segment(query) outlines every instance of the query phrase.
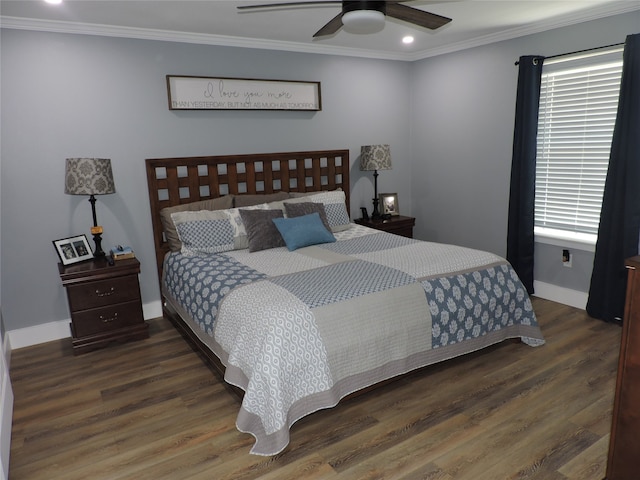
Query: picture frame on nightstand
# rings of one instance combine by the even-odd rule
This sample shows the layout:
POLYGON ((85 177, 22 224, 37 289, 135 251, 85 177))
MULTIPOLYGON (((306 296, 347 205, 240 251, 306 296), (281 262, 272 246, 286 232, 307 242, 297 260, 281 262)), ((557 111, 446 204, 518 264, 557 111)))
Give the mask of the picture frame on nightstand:
POLYGON ((68 265, 89 260, 94 258, 91 248, 85 234, 72 237, 52 241, 60 260, 63 265, 68 265))
POLYGON ((383 193, 379 195, 379 203, 381 207, 381 214, 384 215, 399 216, 398 193, 383 193))

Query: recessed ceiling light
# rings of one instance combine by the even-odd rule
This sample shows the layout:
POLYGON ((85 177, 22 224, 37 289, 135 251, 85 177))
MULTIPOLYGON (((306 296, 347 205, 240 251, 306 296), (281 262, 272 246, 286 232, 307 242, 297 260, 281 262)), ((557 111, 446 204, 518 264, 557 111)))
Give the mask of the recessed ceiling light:
POLYGON ((57 5, 62 3, 62 0, 43 0, 47 3, 57 5))
POLYGON ((405 44, 410 44, 414 42, 414 37, 410 35, 406 35, 408 36, 403 37, 402 42, 405 44))

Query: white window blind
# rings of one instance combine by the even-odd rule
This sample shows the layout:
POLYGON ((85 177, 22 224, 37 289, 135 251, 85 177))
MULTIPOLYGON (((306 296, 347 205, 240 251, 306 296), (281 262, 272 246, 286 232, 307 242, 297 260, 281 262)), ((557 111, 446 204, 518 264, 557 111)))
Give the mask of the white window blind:
POLYGON ((535 226, 558 231, 597 235, 600 213, 618 101, 622 66, 622 48, 545 61, 542 78, 537 143, 535 215, 535 226))

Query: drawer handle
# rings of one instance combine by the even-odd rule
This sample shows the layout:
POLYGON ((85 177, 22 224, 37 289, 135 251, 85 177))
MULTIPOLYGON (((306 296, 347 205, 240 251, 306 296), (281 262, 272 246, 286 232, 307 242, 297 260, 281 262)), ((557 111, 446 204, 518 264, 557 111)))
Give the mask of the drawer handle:
POLYGON ((110 290, 103 292, 102 292, 98 289, 97 288, 95 292, 98 297, 103 297, 112 295, 116 292, 115 291, 114 287, 111 287, 110 290))
POLYGON ((103 323, 109 323, 114 321, 117 320, 117 316, 118 316, 117 312, 116 312, 113 317, 104 317, 101 315, 100 314, 99 318, 103 323))

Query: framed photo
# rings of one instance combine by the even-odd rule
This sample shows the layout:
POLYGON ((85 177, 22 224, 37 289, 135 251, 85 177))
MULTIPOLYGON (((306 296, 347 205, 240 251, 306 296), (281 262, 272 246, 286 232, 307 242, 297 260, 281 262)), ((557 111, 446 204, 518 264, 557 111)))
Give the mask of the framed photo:
POLYGON ((53 241, 54 246, 63 265, 68 265, 92 259, 94 258, 91 248, 85 235, 79 235, 72 237, 53 241))
POLYGON ((398 197, 397 193, 383 193, 379 195, 379 201, 381 208, 381 214, 395 216, 399 215, 398 197))

